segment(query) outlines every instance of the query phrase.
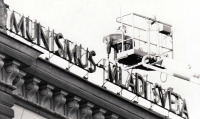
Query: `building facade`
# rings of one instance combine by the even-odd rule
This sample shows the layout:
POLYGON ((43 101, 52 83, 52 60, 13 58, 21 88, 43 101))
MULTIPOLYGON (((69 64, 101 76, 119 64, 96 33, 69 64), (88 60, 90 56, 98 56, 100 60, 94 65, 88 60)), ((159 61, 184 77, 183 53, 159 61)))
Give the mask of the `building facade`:
MULTIPOLYGON (((52 119, 121 119, 167 119, 169 118, 156 112, 124 98, 123 97, 105 89, 105 88, 94 84, 83 78, 67 70, 65 70, 46 60, 39 57, 42 53, 42 52, 8 35, 7 32, 5 20, 7 19, 6 12, 7 5, 1 0, 0 6, 1 14, 0 12, 1 21, 0 28, 1 26, 0 39, 0 107, 0 119, 10 119, 15 118, 17 111, 17 107, 21 107, 31 111, 31 112, 41 116, 45 118, 52 119)), ((14 24, 14 27, 18 26, 19 28, 20 24, 14 24)))

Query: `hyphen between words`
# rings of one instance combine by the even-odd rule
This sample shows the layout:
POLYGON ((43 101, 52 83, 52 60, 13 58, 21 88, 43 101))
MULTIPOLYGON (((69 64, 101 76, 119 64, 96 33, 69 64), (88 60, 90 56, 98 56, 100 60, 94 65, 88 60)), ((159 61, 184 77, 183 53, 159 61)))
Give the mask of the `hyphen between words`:
MULTIPOLYGON (((79 46, 70 41, 66 39, 64 41, 64 45, 63 42, 62 44, 60 39, 64 39, 63 35, 60 33, 54 33, 54 30, 50 31, 49 28, 45 32, 45 28, 40 25, 41 24, 36 21, 34 22, 27 17, 21 16, 20 20, 17 22, 16 16, 14 11, 13 11, 10 16, 10 31, 20 35, 22 37, 26 40, 30 42, 34 43, 43 48, 68 61, 73 64, 78 66, 87 71, 90 73, 92 73, 96 71, 96 66, 97 66, 92 57, 96 55, 94 51, 88 51, 88 49, 84 49, 80 44, 79 46), (59 48, 55 52, 54 44, 59 48), (83 64, 82 58, 84 58, 84 62, 83 64)), ((168 108, 169 111, 179 115, 180 116, 189 118, 186 103, 184 99, 178 94, 173 92, 173 88, 169 88, 166 90, 162 89, 162 87, 156 83, 155 85, 149 81, 145 81, 141 74, 137 74, 139 73, 133 74, 129 74, 127 84, 125 85, 122 84, 122 71, 120 67, 116 66, 115 65, 112 69, 109 63, 107 73, 108 71, 108 81, 115 84, 119 86, 123 89, 130 91, 139 97, 141 97, 166 109, 168 108)), ((100 68, 104 68, 104 66, 100 68)))

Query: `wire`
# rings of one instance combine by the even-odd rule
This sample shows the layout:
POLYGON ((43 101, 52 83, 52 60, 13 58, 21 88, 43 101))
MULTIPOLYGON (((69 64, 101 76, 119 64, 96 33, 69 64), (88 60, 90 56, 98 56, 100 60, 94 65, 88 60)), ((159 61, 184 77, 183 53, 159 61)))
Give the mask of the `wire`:
POLYGON ((25 108, 24 107, 21 115, 21 118, 19 119, 22 119, 25 108))
MULTIPOLYGON (((139 49, 141 49, 141 45, 140 40, 139 42, 139 49)), ((140 29, 139 31, 139 39, 140 39, 140 29)), ((141 50, 141 51, 142 51, 143 50, 141 50)))

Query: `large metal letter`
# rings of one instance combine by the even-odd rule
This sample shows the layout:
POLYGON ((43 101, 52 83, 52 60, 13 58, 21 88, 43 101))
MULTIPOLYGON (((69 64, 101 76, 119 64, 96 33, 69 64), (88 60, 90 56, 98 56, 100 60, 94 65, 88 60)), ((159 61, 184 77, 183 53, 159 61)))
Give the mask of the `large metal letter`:
MULTIPOLYGON (((40 25, 40 23, 37 24, 37 44, 40 46, 40 38, 41 38, 46 49, 49 50, 49 33, 47 33, 47 35, 45 35, 44 31, 42 30, 42 26, 40 25)), ((49 32, 49 31, 48 32, 49 32)))
POLYGON ((83 64, 81 59, 82 57, 82 47, 81 44, 78 48, 77 46, 78 51, 77 49, 78 54, 77 58, 78 60, 78 64, 79 64, 81 68, 86 68, 88 65, 88 47, 87 50, 85 52, 85 64, 83 64))
POLYGON ((143 75, 141 75, 137 73, 136 74, 136 91, 137 95, 138 95, 142 96, 144 93, 144 80, 142 76, 143 75), (141 85, 139 85, 139 79, 141 81, 141 85), (142 89, 142 91, 140 91, 140 86, 142 89))
POLYGON ((24 16, 22 16, 19 22, 20 23, 17 23, 14 11, 13 11, 10 18, 10 28, 11 32, 13 29, 13 25, 14 25, 15 31, 17 34, 20 30, 22 37, 25 37, 25 28, 24 24, 25 26, 24 21, 24 16))
POLYGON ((127 88, 128 90, 130 86, 131 87, 131 91, 134 93, 136 93, 136 90, 134 80, 132 76, 132 75, 131 73, 127 84, 127 88))

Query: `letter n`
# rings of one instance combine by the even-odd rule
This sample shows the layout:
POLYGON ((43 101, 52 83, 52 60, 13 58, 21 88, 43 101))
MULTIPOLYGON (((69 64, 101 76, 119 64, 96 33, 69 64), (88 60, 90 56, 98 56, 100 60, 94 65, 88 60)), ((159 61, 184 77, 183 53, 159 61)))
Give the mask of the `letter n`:
POLYGON ((41 45, 41 40, 39 39, 42 39, 44 45, 47 50, 49 50, 49 31, 47 31, 47 35, 46 36, 43 30, 42 31, 42 27, 39 22, 37 25, 37 44, 40 45, 41 45))

